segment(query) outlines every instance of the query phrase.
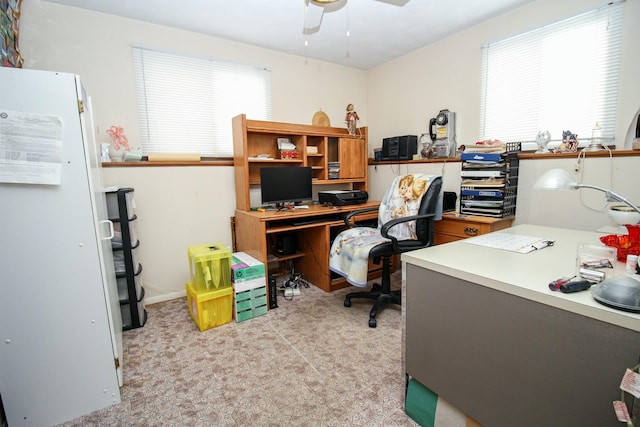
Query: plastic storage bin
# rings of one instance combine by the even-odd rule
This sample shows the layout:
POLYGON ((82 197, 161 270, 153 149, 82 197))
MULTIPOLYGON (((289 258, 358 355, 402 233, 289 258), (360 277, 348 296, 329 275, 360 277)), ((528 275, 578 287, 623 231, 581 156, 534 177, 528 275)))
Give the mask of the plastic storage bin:
POLYGON ((228 323, 232 321, 233 299, 233 291, 231 287, 223 288, 217 290, 207 291, 197 291, 194 287, 192 282, 187 282, 186 286, 187 300, 189 312, 197 327, 202 331, 228 323))
POLYGON ((217 243, 193 246, 188 248, 188 254, 190 265, 190 271, 191 281, 197 291, 206 291, 232 287, 231 277, 231 263, 232 255, 230 250, 224 245, 217 243))

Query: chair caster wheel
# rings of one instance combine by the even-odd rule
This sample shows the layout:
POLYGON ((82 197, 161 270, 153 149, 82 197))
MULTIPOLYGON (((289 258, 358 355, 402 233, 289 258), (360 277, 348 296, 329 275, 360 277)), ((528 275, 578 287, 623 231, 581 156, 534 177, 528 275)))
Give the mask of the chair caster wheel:
POLYGON ((347 307, 351 307, 351 300, 349 299, 345 299, 344 302, 344 306, 347 307))
POLYGON ((374 328, 378 325, 377 324, 376 319, 370 318, 369 321, 369 327, 374 328))

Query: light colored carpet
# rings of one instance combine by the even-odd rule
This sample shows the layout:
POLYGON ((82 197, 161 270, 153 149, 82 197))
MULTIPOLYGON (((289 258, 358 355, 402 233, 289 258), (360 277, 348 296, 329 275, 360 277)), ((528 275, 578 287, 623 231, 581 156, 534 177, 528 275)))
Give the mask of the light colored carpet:
MULTIPOLYGON (((239 323, 234 322, 200 332, 190 318, 185 298, 147 306, 148 322, 143 328, 124 332, 124 384, 121 389, 122 403, 69 422, 64 426, 417 426, 404 412, 404 395, 405 377, 402 371, 401 311, 399 306, 389 306, 379 313, 377 328, 368 328, 368 313, 373 301, 355 299, 351 308, 343 307, 344 294, 359 290, 352 287, 329 293, 312 286, 288 302, 281 295, 278 300, 279 307, 262 316, 239 323)), ((394 288, 399 287, 400 277, 398 270, 394 275, 394 288)))

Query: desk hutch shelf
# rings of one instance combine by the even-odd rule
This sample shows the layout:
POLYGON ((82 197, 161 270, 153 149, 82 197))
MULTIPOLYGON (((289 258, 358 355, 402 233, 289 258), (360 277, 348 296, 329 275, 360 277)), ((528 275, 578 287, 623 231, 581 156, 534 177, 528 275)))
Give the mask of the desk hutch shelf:
POLYGON ((367 190, 367 127, 360 128, 357 135, 350 135, 347 129, 297 124, 250 120, 244 114, 232 118, 234 153, 234 166, 236 193, 236 209, 247 211, 251 209, 250 189, 260 185, 260 169, 264 167, 312 167, 313 186, 347 184, 354 190, 367 190), (296 146, 297 158, 281 159, 277 142, 278 138, 286 138, 296 146), (339 163, 339 173, 337 177, 330 173, 330 164, 339 163))

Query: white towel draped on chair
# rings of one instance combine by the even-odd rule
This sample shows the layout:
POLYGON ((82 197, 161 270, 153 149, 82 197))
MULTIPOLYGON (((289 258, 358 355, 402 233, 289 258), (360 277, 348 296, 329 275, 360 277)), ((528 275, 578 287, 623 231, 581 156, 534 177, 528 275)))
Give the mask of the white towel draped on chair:
MULTIPOLYGON (((394 218, 404 217, 417 214, 421 199, 436 176, 419 174, 410 174, 397 177, 387 191, 379 207, 378 222, 378 228, 364 227, 355 227, 341 232, 334 241, 331 248, 329 266, 331 270, 345 277, 350 284, 360 287, 365 287, 367 282, 369 252, 374 246, 389 240, 380 234, 380 230, 383 224, 394 218)), ((389 234, 399 240, 415 239, 415 221, 409 221, 395 226, 389 230, 389 234)))
POLYGON ((333 243, 330 254, 330 262, 329 266, 331 270, 345 277, 350 284, 360 287, 365 287, 367 282, 368 262, 368 255, 371 248, 384 241, 388 240, 380 235, 380 229, 361 227, 355 227, 340 233, 333 243))

